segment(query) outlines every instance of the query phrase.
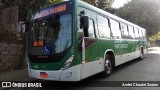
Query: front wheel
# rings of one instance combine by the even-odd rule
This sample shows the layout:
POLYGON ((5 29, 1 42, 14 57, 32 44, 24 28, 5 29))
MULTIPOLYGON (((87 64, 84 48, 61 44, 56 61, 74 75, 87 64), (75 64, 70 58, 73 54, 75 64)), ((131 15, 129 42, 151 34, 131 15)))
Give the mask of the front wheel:
POLYGON ((102 73, 103 76, 107 76, 111 75, 113 67, 111 66, 113 66, 111 60, 110 56, 108 55, 107 54, 105 60, 104 71, 102 73))

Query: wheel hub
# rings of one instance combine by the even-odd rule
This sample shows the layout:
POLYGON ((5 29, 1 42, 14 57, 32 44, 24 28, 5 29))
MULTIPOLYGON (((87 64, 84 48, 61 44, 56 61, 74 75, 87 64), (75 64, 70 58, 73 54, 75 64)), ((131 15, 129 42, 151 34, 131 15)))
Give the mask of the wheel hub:
POLYGON ((112 68, 110 60, 106 60, 106 64, 105 65, 108 73, 109 72, 111 71, 111 66, 112 68))

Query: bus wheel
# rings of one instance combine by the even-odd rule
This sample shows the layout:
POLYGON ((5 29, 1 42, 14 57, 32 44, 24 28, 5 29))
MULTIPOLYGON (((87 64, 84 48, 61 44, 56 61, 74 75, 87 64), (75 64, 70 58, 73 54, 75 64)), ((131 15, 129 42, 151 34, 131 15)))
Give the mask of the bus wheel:
POLYGON ((143 48, 142 50, 141 48, 140 58, 138 59, 143 60, 144 56, 143 48))
POLYGON ((111 59, 109 55, 106 55, 105 61, 105 65, 104 70, 102 74, 104 76, 109 76, 112 72, 112 64, 111 59))

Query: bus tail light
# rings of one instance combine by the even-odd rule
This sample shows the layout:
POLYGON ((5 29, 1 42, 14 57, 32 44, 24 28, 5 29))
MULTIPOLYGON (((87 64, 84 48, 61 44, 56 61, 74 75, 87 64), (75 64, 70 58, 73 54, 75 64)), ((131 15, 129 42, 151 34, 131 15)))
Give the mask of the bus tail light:
POLYGON ((73 54, 70 58, 69 56, 69 58, 65 63, 62 68, 62 70, 68 69, 70 66, 73 60, 74 56, 73 54))

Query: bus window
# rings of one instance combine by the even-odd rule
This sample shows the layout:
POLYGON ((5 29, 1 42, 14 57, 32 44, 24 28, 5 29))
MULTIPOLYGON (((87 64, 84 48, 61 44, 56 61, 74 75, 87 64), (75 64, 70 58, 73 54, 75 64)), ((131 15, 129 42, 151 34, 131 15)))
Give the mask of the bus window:
POLYGON ((146 31, 144 30, 142 30, 143 37, 141 38, 146 39, 146 31))
POLYGON ((139 31, 140 39, 144 39, 143 38, 142 30, 140 28, 139 31))
POLYGON ((122 36, 124 38, 128 38, 129 36, 128 29, 126 24, 121 23, 121 25, 120 23, 122 36))
POLYGON ((136 39, 139 39, 139 33, 137 28, 134 28, 135 36, 136 39))
POLYGON ((130 26, 128 26, 129 32, 129 34, 130 38, 135 39, 134 28, 130 26))
POLYGON ((143 29, 142 31, 141 29, 142 33, 142 38, 145 39, 143 37, 145 36, 144 33, 143 29))
POLYGON ((114 20, 110 19, 111 29, 113 38, 121 38, 121 34, 119 24, 120 23, 114 20))
POLYGON ((88 37, 90 37, 95 38, 94 25, 94 23, 92 19, 89 19, 89 26, 88 33, 88 37))
POLYGON ((97 14, 98 24, 99 37, 102 38, 110 38, 111 37, 110 34, 110 30, 109 26, 108 19, 102 16, 98 15, 97 14))

